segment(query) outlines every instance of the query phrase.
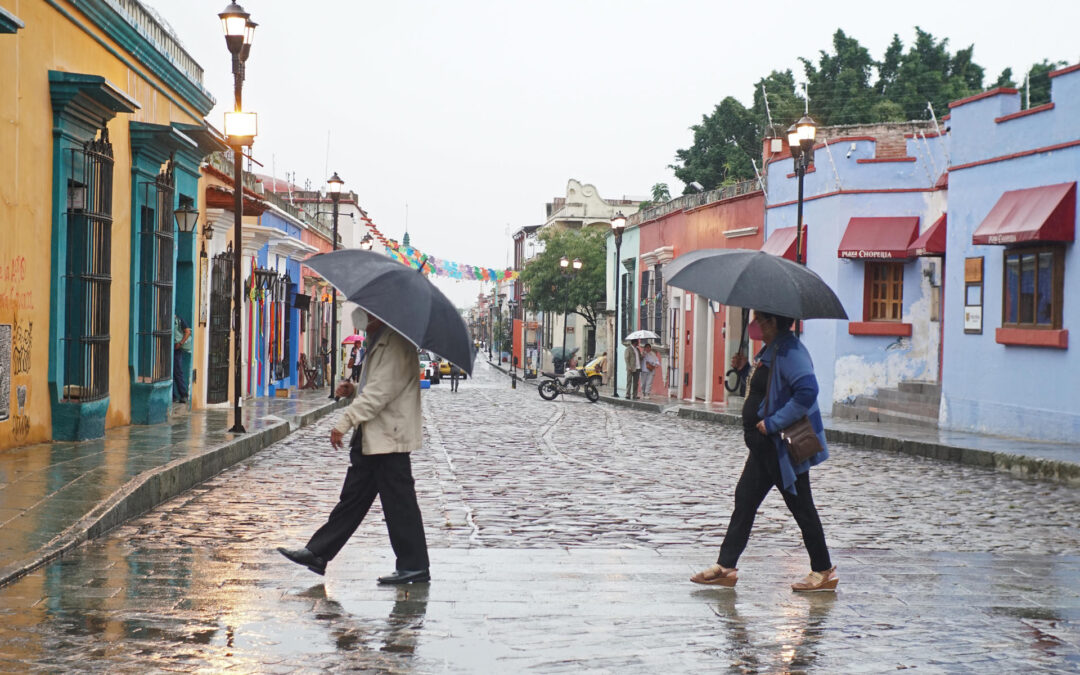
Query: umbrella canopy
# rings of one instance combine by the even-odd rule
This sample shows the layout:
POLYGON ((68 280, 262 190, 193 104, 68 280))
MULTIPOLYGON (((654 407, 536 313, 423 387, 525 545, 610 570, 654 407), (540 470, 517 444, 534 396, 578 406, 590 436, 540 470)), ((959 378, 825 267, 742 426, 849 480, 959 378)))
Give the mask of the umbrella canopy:
POLYGON ((709 249, 690 252, 673 260, 664 270, 669 284, 698 294, 722 304, 747 308, 796 319, 826 318, 847 319, 847 314, 833 290, 813 271, 802 265, 762 251, 741 249, 709 249))
POLYGON ((625 336, 623 339, 628 340, 654 339, 659 340, 659 336, 653 331, 641 329, 633 332, 625 336))
POLYGON ((351 301, 399 333, 419 348, 426 349, 441 355, 449 362, 472 374, 473 349, 465 322, 450 300, 421 273, 379 253, 357 249, 346 249, 313 256, 303 262, 333 285, 351 301))
POLYGON ((351 334, 342 339, 342 344, 350 344, 354 343, 363 342, 365 337, 358 334, 351 334))
POLYGON ((564 347, 560 346, 554 346, 549 349, 554 359, 567 360, 575 354, 576 354, 579 348, 578 347, 566 348, 564 354, 564 347))

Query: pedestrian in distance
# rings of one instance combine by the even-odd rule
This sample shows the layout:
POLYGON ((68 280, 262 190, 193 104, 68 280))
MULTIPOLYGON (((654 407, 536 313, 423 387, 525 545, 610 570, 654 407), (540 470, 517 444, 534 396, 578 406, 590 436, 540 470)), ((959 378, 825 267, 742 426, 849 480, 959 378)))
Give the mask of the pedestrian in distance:
POLYGON ((346 365, 348 374, 348 379, 353 380, 353 375, 355 371, 358 352, 358 345, 355 343, 351 343, 348 360, 346 365))
POLYGON ((627 384, 625 396, 628 400, 638 399, 638 386, 641 369, 641 355, 638 348, 639 340, 633 338, 625 349, 624 358, 627 374, 627 384))
MULTIPOLYGON (((699 584, 734 587, 738 578, 737 561, 747 545, 757 509, 773 487, 777 487, 800 528, 810 560, 811 572, 803 579, 791 585, 793 592, 834 591, 838 582, 835 566, 831 562, 823 530, 811 491, 809 469, 829 458, 822 422, 817 403, 818 385, 809 353, 799 339, 790 331, 793 319, 754 310, 754 321, 760 329, 764 346, 757 354, 742 412, 744 435, 749 454, 735 490, 735 504, 716 564, 692 576, 691 581, 699 584), (794 466, 779 432, 800 419, 807 415, 823 449, 808 460, 794 466)), ((732 367, 744 372, 749 366, 745 356, 739 352, 732 359, 732 367)))
POLYGON ((350 443, 350 463, 338 503, 331 512, 326 523, 312 535, 305 547, 298 549, 277 548, 285 557, 321 575, 363 521, 377 495, 380 499, 392 548, 396 556, 395 572, 377 579, 381 585, 430 581, 428 552, 421 513, 417 502, 409 453, 420 448, 422 443, 418 353, 416 347, 396 331, 361 309, 353 312, 354 325, 367 327, 369 346, 359 384, 345 381, 336 389, 336 395, 352 399, 331 432, 330 441, 334 448, 343 449, 345 433, 354 430, 350 443))
POLYGON ((350 379, 355 383, 358 383, 360 378, 362 366, 366 355, 366 349, 359 342, 356 346, 355 355, 355 361, 353 365, 350 379))
POLYGON ((450 364, 451 390, 453 392, 458 392, 459 381, 464 372, 456 364, 450 364))
POLYGON ((179 315, 174 314, 173 336, 174 344, 173 373, 173 393, 172 397, 174 402, 186 403, 188 398, 188 391, 185 374, 184 361, 185 355, 190 355, 192 351, 191 338, 191 329, 179 315))
POLYGON ((640 375, 642 396, 648 396, 651 394, 654 376, 660 367, 660 361, 658 355, 653 349, 651 343, 647 343, 643 344, 642 363, 643 366, 640 375))

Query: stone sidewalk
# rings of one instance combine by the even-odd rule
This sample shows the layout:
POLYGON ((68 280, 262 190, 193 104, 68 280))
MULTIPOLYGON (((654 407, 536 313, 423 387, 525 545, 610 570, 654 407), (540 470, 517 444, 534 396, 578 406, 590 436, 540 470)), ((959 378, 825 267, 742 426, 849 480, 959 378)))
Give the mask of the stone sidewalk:
POLYGON ((104 438, 80 442, 52 442, 0 451, 0 587, 56 557, 84 540, 91 539, 201 482, 330 412, 337 404, 327 398, 327 389, 293 393, 291 398, 258 398, 244 401, 243 416, 246 433, 239 436, 228 431, 233 421, 232 408, 191 411, 185 406, 174 405, 169 422, 150 426, 126 426, 108 430, 104 438))

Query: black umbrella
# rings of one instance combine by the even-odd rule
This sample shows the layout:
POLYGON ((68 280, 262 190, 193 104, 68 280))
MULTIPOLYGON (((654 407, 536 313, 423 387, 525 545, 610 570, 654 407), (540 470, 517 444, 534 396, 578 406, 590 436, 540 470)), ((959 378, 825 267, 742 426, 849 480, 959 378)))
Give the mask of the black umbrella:
POLYGON ((737 249, 705 249, 691 252, 678 257, 665 268, 668 283, 726 305, 748 308, 796 319, 826 318, 847 319, 847 314, 833 290, 812 270, 784 258, 757 250, 737 249))
POLYGON ((344 294, 346 298, 398 332, 419 348, 430 350, 472 375, 473 348, 465 322, 450 300, 420 272, 382 254, 358 249, 345 249, 311 257, 303 262, 344 294))

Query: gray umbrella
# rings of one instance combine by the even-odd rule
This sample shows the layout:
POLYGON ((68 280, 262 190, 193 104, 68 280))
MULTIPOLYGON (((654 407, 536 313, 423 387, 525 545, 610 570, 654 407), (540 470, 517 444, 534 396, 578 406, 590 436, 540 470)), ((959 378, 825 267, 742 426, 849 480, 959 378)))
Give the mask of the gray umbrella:
POLYGON ((816 273, 804 266, 778 256, 756 250, 736 249, 707 249, 690 252, 675 259, 664 270, 669 284, 698 294, 725 305, 749 308, 797 319, 825 318, 848 319, 847 314, 834 292, 816 273))
POLYGON ((420 348, 430 350, 472 375, 473 355, 472 344, 465 322, 450 300, 419 271, 378 253, 356 249, 347 249, 313 256, 303 262, 339 290, 345 297, 385 323, 420 348))

